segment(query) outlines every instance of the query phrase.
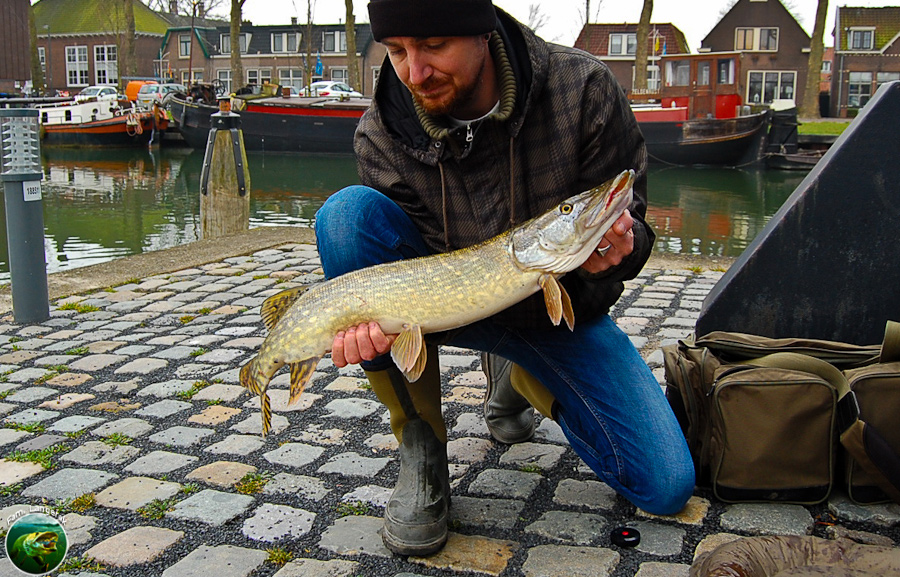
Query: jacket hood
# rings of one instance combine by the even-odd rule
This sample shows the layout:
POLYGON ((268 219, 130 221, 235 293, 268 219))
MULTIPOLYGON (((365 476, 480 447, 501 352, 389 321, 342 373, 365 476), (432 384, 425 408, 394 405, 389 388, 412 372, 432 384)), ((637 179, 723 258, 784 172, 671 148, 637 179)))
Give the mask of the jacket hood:
MULTIPOLYGON (((440 155, 440 147, 431 147, 432 141, 446 139, 459 130, 451 130, 443 118, 429 116, 418 108, 409 92, 399 79, 390 63, 389 58, 385 57, 377 85, 373 106, 378 117, 391 136, 421 160, 433 156, 432 163, 437 162, 440 155)), ((545 83, 547 75, 547 64, 549 53, 545 44, 539 41, 530 29, 520 24, 502 10, 497 9, 498 23, 496 34, 500 41, 499 49, 503 52, 513 76, 515 92, 512 111, 507 111, 511 136, 515 136, 527 111, 529 102, 536 98, 545 83)), ((498 47, 492 38, 491 47, 492 53, 496 60, 498 47)), ((502 65, 498 65, 498 74, 502 74, 502 65)))

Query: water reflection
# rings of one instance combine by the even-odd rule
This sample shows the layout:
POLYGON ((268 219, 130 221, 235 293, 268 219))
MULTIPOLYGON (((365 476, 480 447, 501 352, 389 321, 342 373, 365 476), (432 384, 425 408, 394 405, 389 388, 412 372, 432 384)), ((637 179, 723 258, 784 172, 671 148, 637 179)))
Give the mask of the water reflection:
MULTIPOLYGON (((145 149, 83 150, 47 147, 42 151, 44 178, 42 186, 48 273, 192 242, 199 238, 199 181, 203 157, 202 151, 172 147, 151 151, 145 149)), ((651 198, 648 219, 658 233, 657 251, 688 254, 738 256, 804 177, 803 173, 756 170, 652 167, 649 180, 651 198)), ((359 182, 353 157, 318 157, 252 152, 248 156, 251 178, 251 227, 282 225, 311 227, 316 210, 334 190, 359 182)), ((9 281, 5 226, 0 235, 0 281, 9 281)), ((0 214, 6 221, 1 202, 0 214)))

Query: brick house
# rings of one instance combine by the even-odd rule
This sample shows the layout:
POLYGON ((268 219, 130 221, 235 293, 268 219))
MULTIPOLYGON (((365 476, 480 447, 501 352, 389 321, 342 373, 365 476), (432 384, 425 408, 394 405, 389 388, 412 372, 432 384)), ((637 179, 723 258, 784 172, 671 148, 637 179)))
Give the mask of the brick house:
POLYGON ((19 96, 26 82, 31 78, 30 63, 30 54, 27 49, 30 45, 30 36, 28 24, 28 18, 29 4, 28 0, 4 0, 0 5, 0 34, 7 46, 18 47, 25 47, 25 50, 3 50, 0 54, 0 93, 19 96))
MULTIPOLYGON (((634 68, 636 48, 637 23, 605 24, 598 23, 584 25, 576 40, 574 47, 590 52, 605 62, 626 92, 630 95, 634 85, 634 68)), ((669 22, 661 24, 651 24, 648 40, 648 91, 653 92, 660 86, 660 59, 666 55, 691 53, 682 31, 669 22)))
POLYGON ((867 103, 880 85, 900 79, 900 7, 863 8, 838 6, 836 10, 834 34, 835 45, 831 87, 831 115, 838 117, 852 117, 867 103))
MULTIPOLYGON (((167 69, 178 82, 186 83, 190 80, 221 81, 230 92, 247 84, 274 83, 299 89, 306 85, 306 62, 309 57, 314 70, 311 81, 323 79, 347 81, 347 52, 345 28, 343 24, 312 25, 311 48, 307 55, 307 24, 299 24, 293 18, 290 24, 258 26, 246 23, 242 24, 240 43, 245 78, 235 83, 231 77, 230 50, 230 27, 226 25, 201 27, 185 27, 173 27, 168 30, 162 43, 162 53, 168 55, 166 62, 167 69), (322 64, 320 74, 314 71, 319 60, 322 64)), ((353 86, 356 90, 368 95, 372 94, 379 69, 385 54, 385 49, 373 39, 370 25, 366 23, 356 25, 357 56, 363 86, 353 86)))
MULTIPOLYGON (((41 0, 33 6, 38 42, 38 50, 50 92, 58 90, 74 94, 87 85, 98 84, 125 85, 121 78, 119 53, 125 29, 123 15, 109 9, 110 3, 99 0, 41 0)), ((140 2, 134 2, 135 29, 135 52, 137 56, 137 76, 154 76, 154 61, 158 60, 160 44, 170 24, 163 16, 152 11, 140 2)), ((27 42, 21 50, 28 52, 27 42)))
POLYGON ((753 105, 767 105, 778 99, 790 99, 801 103, 806 80, 811 39, 792 15, 779 0, 738 0, 701 42, 700 53, 738 52, 740 75, 736 78, 739 93, 745 103, 753 105))

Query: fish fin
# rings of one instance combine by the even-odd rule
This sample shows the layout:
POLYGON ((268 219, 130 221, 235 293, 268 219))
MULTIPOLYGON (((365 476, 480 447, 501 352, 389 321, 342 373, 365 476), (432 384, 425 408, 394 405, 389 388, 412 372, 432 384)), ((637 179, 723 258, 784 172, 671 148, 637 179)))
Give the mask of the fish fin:
POLYGON ((263 321, 268 331, 271 331, 289 308, 309 287, 307 286, 301 286, 282 291, 268 298, 263 302, 260 313, 263 321))
POLYGON ((562 306, 562 311, 563 317, 570 331, 574 331, 574 313, 571 300, 564 286, 560 283, 558 283, 560 291, 562 306))
MULTIPOLYGON (((559 325, 563 315, 563 296, 564 290, 558 281, 553 275, 545 274, 539 278, 539 284, 542 289, 546 308, 551 320, 554 325, 559 325)), ((569 299, 567 294, 565 300, 569 299)), ((569 304, 570 309, 572 304, 569 304)))
POLYGON ((265 438, 271 427, 272 416, 269 396, 265 390, 263 390, 260 395, 260 401, 262 421, 262 437, 265 438))
POLYGON ((321 358, 317 356, 298 362, 290 364, 290 392, 288 404, 292 405, 299 399, 306 385, 309 381, 317 365, 321 358))
POLYGON ((247 389, 251 394, 260 395, 259 383, 252 376, 253 369, 251 368, 256 360, 256 357, 241 368, 239 375, 239 381, 242 386, 247 389))
POLYGON ((424 369, 426 357, 423 334, 420 325, 405 325, 391 347, 391 357, 410 382, 417 380, 424 369))

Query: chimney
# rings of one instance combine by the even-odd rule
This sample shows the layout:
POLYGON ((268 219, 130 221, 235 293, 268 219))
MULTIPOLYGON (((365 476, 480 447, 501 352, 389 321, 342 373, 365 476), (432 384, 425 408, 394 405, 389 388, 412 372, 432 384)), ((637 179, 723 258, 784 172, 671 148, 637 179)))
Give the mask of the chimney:
POLYGON ((292 16, 291 19, 291 24, 292 26, 296 26, 298 21, 298 19, 296 16, 292 16))

